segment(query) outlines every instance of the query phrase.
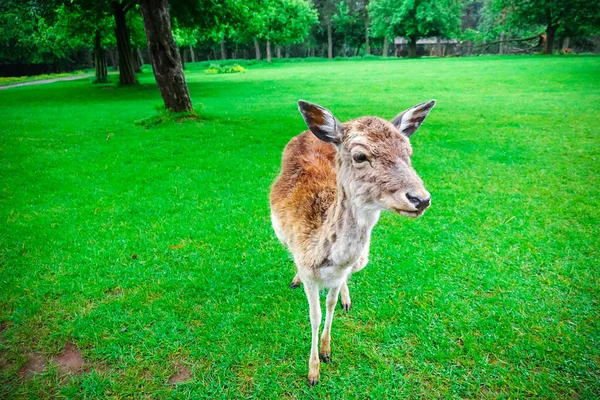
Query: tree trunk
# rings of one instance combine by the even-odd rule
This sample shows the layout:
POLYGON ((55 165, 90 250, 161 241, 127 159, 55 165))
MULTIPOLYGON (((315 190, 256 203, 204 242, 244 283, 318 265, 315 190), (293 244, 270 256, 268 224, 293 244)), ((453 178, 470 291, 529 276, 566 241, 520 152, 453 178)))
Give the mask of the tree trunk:
POLYGON ((281 45, 277 44, 276 47, 276 56, 277 58, 281 58, 281 45))
POLYGON ((129 4, 113 1, 112 5, 115 22, 115 33, 119 58, 119 79, 121 85, 129 85, 138 83, 136 78, 130 41, 130 36, 126 21, 126 15, 128 10, 129 4))
POLYGON ((138 47, 137 52, 138 59, 140 63, 140 70, 141 70, 144 64, 144 59, 142 51, 138 47))
POLYGON ((134 49, 132 52, 132 59, 135 73, 142 73, 142 63, 140 59, 140 54, 139 49, 134 49))
POLYGON ((417 56, 417 47, 416 40, 418 40, 414 37, 409 37, 408 44, 408 58, 416 58, 417 56))
POLYGON ((193 46, 189 46, 189 55, 190 53, 191 62, 196 62, 196 59, 194 50, 193 46))
POLYGON ((179 49, 180 58, 181 62, 181 66, 182 70, 185 70, 185 47, 183 46, 182 45, 179 49))
POLYGON ((155 78, 165 104, 166 109, 173 112, 184 112, 194 110, 190 97, 176 43, 172 35, 169 11, 168 0, 140 0, 140 4, 149 48, 149 52, 155 78))
POLYGON ((389 57, 388 56, 389 48, 389 40, 387 36, 385 38, 384 36, 383 48, 383 52, 382 56, 385 58, 389 57))
POLYGON ((502 55, 506 53, 506 47, 504 42, 505 38, 505 33, 503 30, 500 35, 499 54, 502 55))
POLYGON ((109 50, 109 55, 111 59, 111 63, 114 70, 117 71, 118 69, 118 57, 116 53, 114 48, 109 50))
POLYGON ((271 48, 271 44, 269 39, 267 39, 266 43, 267 61, 269 63, 273 62, 272 61, 271 48))
POLYGON ((94 83, 104 83, 108 82, 107 71, 107 66, 105 54, 105 50, 102 48, 101 41, 101 36, 99 31, 95 31, 94 50, 94 58, 95 74, 95 78, 94 83))
POLYGON ((371 54, 370 47, 369 28, 369 24, 368 19, 365 19, 365 55, 369 55, 371 54))
POLYGON ((225 60, 227 59, 227 55, 226 51, 225 42, 224 38, 221 38, 220 45, 221 56, 221 60, 225 60))
POLYGON ((261 60, 261 55, 260 46, 258 41, 255 37, 254 40, 253 38, 254 42, 255 49, 256 61, 261 60))
POLYGON ((442 57, 443 53, 442 55, 441 37, 439 36, 437 36, 436 39, 436 45, 435 50, 437 58, 438 57, 442 57))
POLYGON ((546 39, 544 51, 545 54, 552 54, 554 46, 555 34, 558 28, 558 25, 549 25, 546 30, 546 39))
POLYGON ((332 29, 332 25, 331 20, 327 21, 327 26, 328 46, 328 59, 331 60, 333 59, 333 46, 332 29))
POLYGON ((570 38, 569 37, 566 37, 563 39, 562 50, 564 53, 569 47, 570 42, 570 38))

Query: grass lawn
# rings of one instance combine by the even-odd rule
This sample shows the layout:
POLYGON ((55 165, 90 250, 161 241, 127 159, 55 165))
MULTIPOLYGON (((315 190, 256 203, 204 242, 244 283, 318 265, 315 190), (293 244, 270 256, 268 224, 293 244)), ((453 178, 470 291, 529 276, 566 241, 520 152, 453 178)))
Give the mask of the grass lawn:
POLYGON ((153 116, 161 98, 149 71, 140 76, 141 86, 132 88, 92 85, 85 80, 9 89, 0 94, 0 397, 35 398, 59 397, 290 398, 498 397, 593 398, 600 396, 600 195, 600 57, 485 57, 456 59, 306 62, 248 66, 244 74, 207 75, 201 65, 189 65, 188 80, 193 100, 205 120, 165 123, 147 130, 134 122, 153 116), (418 221, 384 213, 373 233, 370 264, 349 282, 354 308, 347 314, 337 311, 333 326, 332 364, 322 364, 320 385, 310 389, 305 381, 311 339, 307 304, 303 291, 288 289, 295 267, 270 228, 268 188, 278 172, 282 149, 289 139, 306 128, 295 103, 300 98, 324 105, 343 121, 368 114, 391 118, 411 105, 433 98, 439 102, 413 140, 413 164, 434 199, 430 210, 418 221))

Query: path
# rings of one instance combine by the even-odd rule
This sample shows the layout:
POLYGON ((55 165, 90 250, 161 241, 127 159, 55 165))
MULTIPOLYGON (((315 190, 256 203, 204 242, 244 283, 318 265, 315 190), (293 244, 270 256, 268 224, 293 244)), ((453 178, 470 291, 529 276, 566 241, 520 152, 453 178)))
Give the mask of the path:
MULTIPOLYGON (((68 81, 81 79, 88 78, 95 75, 91 73, 89 74, 83 74, 70 76, 66 77, 46 79, 42 80, 13 84, 4 86, 0 86, 0 90, 15 87, 31 85, 44 84, 56 82, 61 81, 68 81)), ((112 71, 108 75, 116 73, 112 71)))

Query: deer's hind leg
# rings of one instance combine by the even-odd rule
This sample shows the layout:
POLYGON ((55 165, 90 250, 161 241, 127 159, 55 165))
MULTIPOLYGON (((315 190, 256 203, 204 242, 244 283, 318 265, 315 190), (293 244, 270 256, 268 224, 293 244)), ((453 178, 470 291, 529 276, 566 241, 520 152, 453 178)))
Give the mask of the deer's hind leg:
POLYGON ((340 287, 330 288, 326 299, 326 314, 324 328, 321 336, 320 351, 319 357, 323 362, 328 363, 331 361, 331 327, 336 305, 338 300, 338 295, 340 291, 340 287))
POLYGON ((293 279, 290 285, 290 288, 295 289, 299 287, 302 283, 301 279, 300 279, 298 274, 296 274, 293 279))

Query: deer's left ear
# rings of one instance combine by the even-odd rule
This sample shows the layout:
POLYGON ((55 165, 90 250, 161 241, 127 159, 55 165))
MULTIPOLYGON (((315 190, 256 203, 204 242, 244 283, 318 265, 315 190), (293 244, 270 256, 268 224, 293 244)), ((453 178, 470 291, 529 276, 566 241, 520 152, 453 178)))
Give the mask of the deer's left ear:
POLYGON ((342 125, 330 111, 316 104, 310 103, 303 100, 298 100, 298 107, 310 131, 321 140, 338 146, 342 143, 343 130, 342 125))
POLYGON ((420 126, 431 110, 434 106, 436 102, 434 99, 427 102, 419 104, 401 113, 390 122, 405 136, 410 137, 420 126))

